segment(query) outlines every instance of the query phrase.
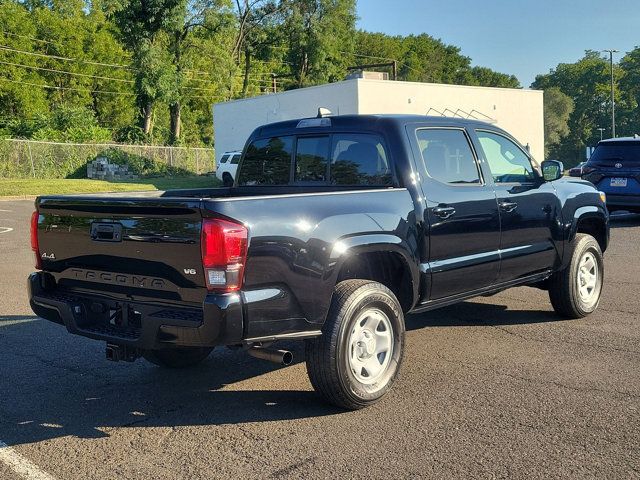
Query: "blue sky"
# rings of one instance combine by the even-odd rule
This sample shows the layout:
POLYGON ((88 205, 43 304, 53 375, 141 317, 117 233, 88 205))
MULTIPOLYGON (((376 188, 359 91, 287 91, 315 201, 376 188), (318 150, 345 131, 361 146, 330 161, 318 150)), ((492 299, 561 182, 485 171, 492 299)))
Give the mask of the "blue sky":
POLYGON ((640 0, 394 0, 358 0, 359 27, 366 30, 403 35, 425 33, 461 48, 463 54, 471 58, 474 65, 486 66, 502 72, 516 75, 523 86, 528 87, 538 73, 546 73, 559 63, 577 61, 587 49, 598 50, 613 48, 625 53, 640 44, 640 0))

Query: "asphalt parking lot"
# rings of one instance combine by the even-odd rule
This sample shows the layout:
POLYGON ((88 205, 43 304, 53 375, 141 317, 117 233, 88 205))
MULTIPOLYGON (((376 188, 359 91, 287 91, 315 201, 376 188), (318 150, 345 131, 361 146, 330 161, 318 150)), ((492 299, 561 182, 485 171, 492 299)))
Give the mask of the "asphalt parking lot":
POLYGON ((298 363, 284 369, 230 350, 217 349, 204 364, 188 371, 164 371, 142 361, 132 364, 107 362, 102 343, 68 335, 64 329, 33 316, 26 301, 25 280, 33 265, 28 236, 32 201, 0 202, 0 467, 0 479, 20 478, 17 472, 32 478, 82 479, 105 478, 395 478, 399 477, 640 478, 640 216, 622 216, 613 221, 611 244, 605 258, 606 278, 601 308, 591 317, 576 321, 558 321, 544 292, 524 287, 407 319, 407 350, 400 380, 383 403, 362 411, 345 413, 324 405, 311 389, 303 363, 301 345, 292 344, 298 363))

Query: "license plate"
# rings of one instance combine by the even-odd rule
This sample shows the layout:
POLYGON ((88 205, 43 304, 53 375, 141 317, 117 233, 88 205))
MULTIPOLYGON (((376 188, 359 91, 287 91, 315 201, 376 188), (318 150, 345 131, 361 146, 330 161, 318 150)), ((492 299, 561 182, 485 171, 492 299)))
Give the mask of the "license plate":
POLYGON ((627 178, 611 178, 610 182, 610 186, 613 187, 626 187, 627 185, 627 178))

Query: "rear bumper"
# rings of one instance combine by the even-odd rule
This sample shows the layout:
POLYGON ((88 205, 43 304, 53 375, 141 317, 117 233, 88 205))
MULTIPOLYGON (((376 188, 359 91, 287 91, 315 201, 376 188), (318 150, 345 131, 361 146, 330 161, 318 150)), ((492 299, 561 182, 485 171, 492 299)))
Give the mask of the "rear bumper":
POLYGON ((205 347, 223 345, 234 345, 242 342, 243 330, 242 306, 240 296, 236 294, 208 294, 203 303, 202 308, 184 308, 114 300, 100 295, 69 293, 53 289, 45 289, 46 279, 43 272, 35 272, 28 277, 28 294, 31 307, 35 314, 48 320, 65 326, 70 333, 118 345, 122 345, 141 349, 159 349, 174 346, 184 346, 205 347))
POLYGON ((610 210, 615 209, 625 209, 629 208, 637 211, 640 210, 640 195, 619 195, 611 194, 607 193, 607 206, 610 210))

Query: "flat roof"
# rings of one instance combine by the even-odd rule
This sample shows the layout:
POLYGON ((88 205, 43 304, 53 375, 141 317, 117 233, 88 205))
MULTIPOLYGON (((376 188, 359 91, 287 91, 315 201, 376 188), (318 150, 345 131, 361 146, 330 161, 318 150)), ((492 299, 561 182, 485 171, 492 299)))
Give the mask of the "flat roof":
POLYGON ((267 93, 252 97, 237 99, 216 103, 216 105, 221 105, 232 104, 240 102, 254 101, 258 99, 283 96, 294 94, 299 94, 302 92, 321 89, 329 89, 338 88, 348 84, 358 83, 377 84, 383 85, 391 88, 399 86, 404 86, 430 88, 440 88, 469 89, 487 91, 500 91, 519 92, 525 94, 543 94, 543 90, 536 90, 525 88, 490 87, 482 86, 465 85, 401 81, 369 79, 356 78, 352 79, 318 85, 273 93, 267 93))

